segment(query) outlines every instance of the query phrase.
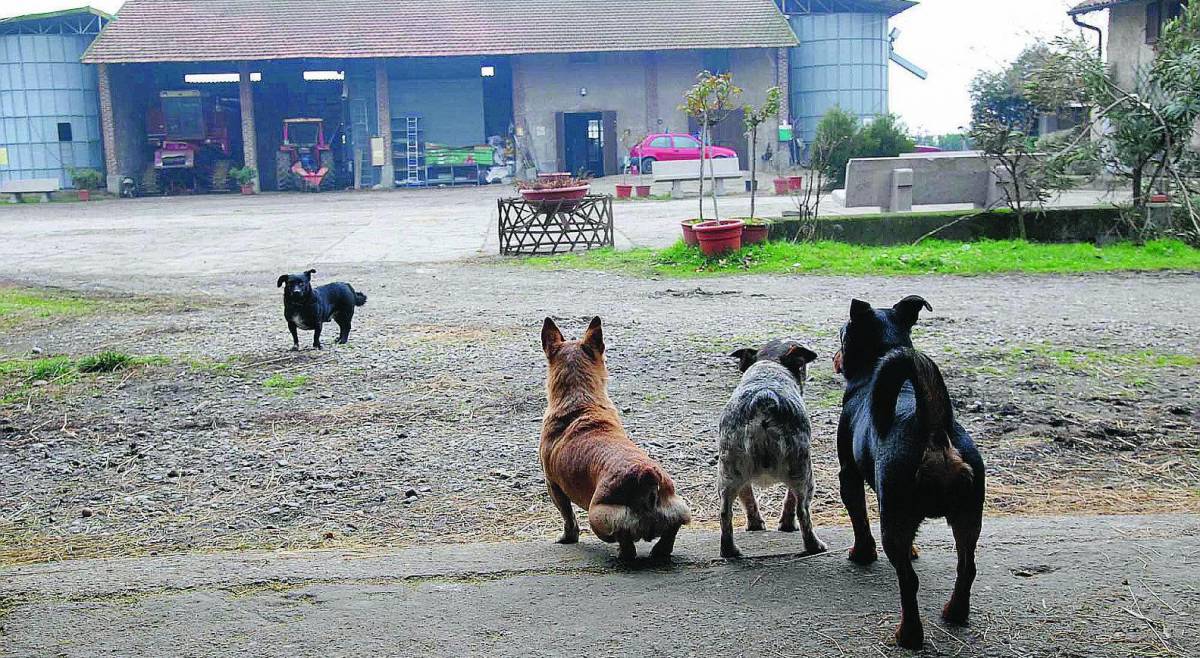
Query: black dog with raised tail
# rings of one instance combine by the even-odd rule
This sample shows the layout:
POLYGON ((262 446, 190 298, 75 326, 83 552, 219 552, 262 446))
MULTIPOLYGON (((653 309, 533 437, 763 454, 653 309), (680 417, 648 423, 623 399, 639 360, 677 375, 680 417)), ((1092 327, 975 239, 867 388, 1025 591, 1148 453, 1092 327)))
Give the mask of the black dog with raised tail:
POLYGON ((855 538, 849 559, 863 565, 878 559, 867 515, 864 482, 877 493, 883 548, 899 580, 902 612, 895 639, 900 646, 918 650, 923 645, 923 629, 917 602, 918 579, 912 565, 915 535, 923 519, 944 517, 952 528, 957 551, 957 575, 953 593, 941 614, 948 623, 964 624, 968 619, 971 587, 976 574, 974 555, 981 527, 985 490, 983 461, 969 435, 953 418, 951 399, 936 363, 912 347, 911 331, 922 309, 933 309, 922 297, 908 296, 889 309, 877 310, 864 301, 852 300, 849 322, 841 330, 841 349, 834 358, 834 371, 843 373, 847 381, 838 433, 841 496, 852 522, 855 538))
POLYGON ((357 291, 348 283, 336 282, 314 288, 311 283, 311 277, 317 270, 311 269, 301 274, 284 274, 278 278, 277 287, 284 287, 284 315, 294 343, 293 350, 299 350, 297 329, 314 331, 313 348, 322 349, 320 338, 323 324, 331 319, 339 325, 340 333, 336 343, 347 344, 356 307, 365 305, 367 296, 357 291))

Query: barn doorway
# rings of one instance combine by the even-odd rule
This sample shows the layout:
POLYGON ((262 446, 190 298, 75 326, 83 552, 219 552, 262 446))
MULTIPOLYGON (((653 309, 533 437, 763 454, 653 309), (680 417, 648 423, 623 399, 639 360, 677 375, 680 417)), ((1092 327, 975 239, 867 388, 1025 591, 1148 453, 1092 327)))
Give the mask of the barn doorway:
POLYGON ((560 169, 576 175, 598 177, 617 173, 616 112, 581 112, 557 113, 559 162, 560 169))

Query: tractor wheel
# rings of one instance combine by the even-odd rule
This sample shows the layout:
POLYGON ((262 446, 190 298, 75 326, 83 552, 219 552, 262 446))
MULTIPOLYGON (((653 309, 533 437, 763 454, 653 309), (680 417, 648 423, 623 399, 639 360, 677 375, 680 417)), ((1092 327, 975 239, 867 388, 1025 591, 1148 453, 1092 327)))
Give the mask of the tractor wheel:
POLYGON ((327 173, 322 180, 319 186, 319 191, 328 191, 336 187, 336 179, 337 175, 333 155, 331 151, 321 151, 319 166, 327 169, 327 173))
POLYGON ((156 195, 162 193, 162 187, 158 171, 152 162, 146 166, 142 176, 141 187, 141 194, 144 196, 156 195))
POLYGON ((291 170, 291 158, 289 153, 284 151, 279 151, 276 155, 276 173, 277 189, 280 191, 290 191, 296 189, 296 182, 293 174, 291 170))
POLYGON ((230 182, 229 173, 232 162, 222 159, 214 162, 211 170, 210 179, 210 191, 215 192, 228 192, 230 189, 230 182))

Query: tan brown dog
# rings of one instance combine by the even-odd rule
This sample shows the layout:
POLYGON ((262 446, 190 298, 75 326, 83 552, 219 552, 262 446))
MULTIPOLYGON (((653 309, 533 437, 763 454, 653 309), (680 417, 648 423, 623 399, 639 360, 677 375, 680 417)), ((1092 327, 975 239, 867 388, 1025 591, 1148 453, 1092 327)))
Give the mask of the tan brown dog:
POLYGON ((581 341, 566 341, 552 319, 546 318, 540 335, 549 366, 547 384, 548 404, 543 423, 539 453, 550 496, 563 517, 564 529, 558 543, 568 544, 578 542, 579 528, 571 503, 588 510, 588 522, 594 534, 606 543, 619 542, 619 558, 628 562, 636 557, 635 541, 661 538, 651 551, 652 558, 669 559, 680 526, 690 522, 689 506, 676 495, 672 478, 626 435, 616 408, 607 393, 607 373, 600 317, 594 317, 581 341))

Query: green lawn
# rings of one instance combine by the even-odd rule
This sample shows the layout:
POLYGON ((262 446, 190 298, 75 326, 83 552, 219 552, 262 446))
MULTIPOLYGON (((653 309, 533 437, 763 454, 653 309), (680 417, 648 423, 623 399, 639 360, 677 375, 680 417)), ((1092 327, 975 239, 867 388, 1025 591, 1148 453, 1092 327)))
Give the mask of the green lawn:
POLYGON ((22 321, 34 319, 44 319, 83 315, 94 311, 100 306, 100 302, 64 292, 16 287, 0 287, 0 328, 13 326, 22 321))
POLYGON ((834 242, 797 243, 775 242, 753 246, 718 259, 707 259, 695 248, 686 247, 682 242, 661 250, 643 249, 621 252, 603 249, 577 254, 527 258, 523 262, 529 266, 544 269, 575 269, 620 271, 638 275, 663 275, 677 277, 706 276, 737 273, 801 273, 845 275, 983 274, 1013 272, 1044 273, 1067 273, 1107 271, 1200 270, 1200 251, 1176 240, 1158 240, 1139 245, 1122 243, 1101 247, 1082 243, 1047 244, 1018 241, 985 241, 969 243, 929 240, 915 246, 863 246, 834 242))

